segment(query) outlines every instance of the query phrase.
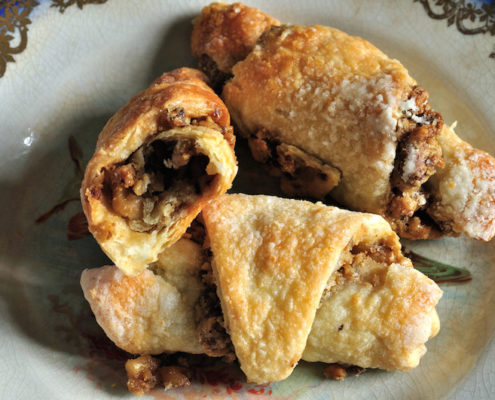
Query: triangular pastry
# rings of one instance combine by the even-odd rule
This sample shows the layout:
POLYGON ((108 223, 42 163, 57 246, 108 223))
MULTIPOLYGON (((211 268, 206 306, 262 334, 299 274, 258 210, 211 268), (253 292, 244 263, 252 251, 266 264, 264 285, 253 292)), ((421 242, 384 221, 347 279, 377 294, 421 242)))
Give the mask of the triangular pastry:
MULTIPOLYGON (((345 268, 345 257, 353 257, 348 266, 357 261, 358 248, 362 247, 364 253, 378 244, 388 245, 390 254, 384 254, 382 262, 401 261, 406 265, 395 264, 389 267, 391 271, 373 271, 382 265, 371 257, 363 255, 357 273, 396 280, 396 284, 402 283, 400 272, 394 278, 390 278, 396 270, 406 270, 406 274, 411 281, 404 285, 410 291, 415 289, 414 283, 424 281, 431 292, 418 291, 418 298, 411 299, 423 307, 424 297, 428 299, 431 313, 441 291, 425 277, 417 272, 407 274, 410 265, 400 255, 400 248, 395 235, 383 218, 374 215, 349 212, 320 204, 263 196, 229 195, 212 202, 202 211, 212 253, 212 268, 217 280, 218 290, 226 324, 242 369, 250 380, 257 382, 277 381, 287 377, 301 357, 325 288, 336 278, 336 269, 345 268)), ((430 336, 429 330, 426 336, 421 338, 423 344, 430 336)), ((331 342, 325 342, 325 348, 332 349, 331 342)), ((358 316, 349 311, 349 318, 358 316)), ((405 366, 396 363, 395 368, 405 366)))
POLYGON ((353 213, 320 204, 263 196, 229 195, 213 201, 203 211, 203 217, 213 257, 212 264, 226 325, 242 368, 249 380, 259 383, 282 380, 290 374, 302 355, 323 292, 331 275, 336 271, 341 253, 351 241, 357 243, 375 238, 385 230, 390 235, 388 224, 378 216, 353 213))

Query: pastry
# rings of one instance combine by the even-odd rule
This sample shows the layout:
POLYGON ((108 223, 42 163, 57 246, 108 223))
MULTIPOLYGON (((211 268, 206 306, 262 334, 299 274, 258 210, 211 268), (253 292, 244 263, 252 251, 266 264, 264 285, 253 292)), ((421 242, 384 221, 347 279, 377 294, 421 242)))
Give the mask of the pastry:
POLYGON ((199 352, 218 357, 229 357, 233 351, 249 381, 263 383, 281 380, 288 376, 301 358, 308 361, 336 362, 376 368, 405 370, 417 366, 425 350, 424 343, 438 332, 439 322, 435 307, 442 293, 436 284, 413 268, 409 260, 402 255, 398 238, 384 219, 378 216, 347 211, 325 205, 266 196, 225 195, 210 202, 202 211, 206 235, 203 246, 208 248, 201 257, 201 245, 183 238, 159 257, 159 261, 141 275, 136 277, 125 277, 114 267, 85 271, 81 281, 85 295, 105 332, 120 347, 137 354, 156 354, 176 351, 199 352), (158 300, 171 296, 172 291, 181 294, 183 301, 167 301, 171 308, 157 311, 158 300), (174 326, 174 332, 188 339, 165 339, 168 326, 174 326), (148 280, 160 289, 151 291, 142 283, 148 280), (175 291, 164 282, 176 287, 175 291), (143 326, 148 328, 143 336, 143 326))
MULTIPOLYGON (((477 239, 489 240, 495 235, 495 159, 481 151, 471 148, 462 152, 470 161, 450 156, 458 148, 459 138, 444 124, 441 114, 430 108, 427 92, 409 74, 399 61, 391 59, 367 41, 326 26, 285 26, 273 27, 262 35, 245 59, 237 62, 230 71, 233 76, 224 86, 222 96, 241 134, 247 138, 253 157, 269 166, 273 173, 281 176, 281 187, 288 195, 309 197, 321 200, 332 199, 353 210, 376 213, 385 217, 400 236, 415 239, 464 234, 477 239), (448 190, 453 171, 459 171, 460 163, 472 190, 468 197, 460 195, 458 181, 455 190, 448 190)), ((251 12, 252 19, 245 22, 245 30, 257 25, 256 14, 251 12)), ((195 26, 197 37, 203 25, 201 15, 195 26)), ((207 42, 215 42, 210 35, 207 42)))
POLYGON ((81 198, 89 229, 103 250, 125 274, 137 274, 145 270, 148 264, 154 262, 162 250, 179 239, 207 201, 229 189, 237 171, 236 159, 233 151, 234 139, 229 114, 223 103, 206 84, 207 78, 199 71, 187 68, 183 68, 165 74, 153 82, 149 88, 136 95, 110 119, 99 136, 95 152, 87 166, 81 189, 81 198))
POLYGON ((441 290, 431 280, 412 268, 410 261, 401 254, 398 238, 384 219, 376 215, 349 212, 336 208, 308 202, 265 196, 226 195, 211 202, 202 212, 212 255, 211 262, 227 330, 230 334, 240 366, 249 380, 259 383, 282 380, 289 375, 301 357, 314 361, 354 363, 349 357, 362 358, 357 366, 406 369, 416 366, 424 352, 424 342, 438 331, 438 320, 434 308, 441 295, 441 290), (336 305, 343 304, 337 299, 322 311, 322 306, 336 294, 341 299, 341 286, 348 288, 350 308, 344 310, 336 305), (374 345, 363 340, 352 353, 353 341, 362 330, 379 338, 374 345), (335 350, 342 353, 335 359, 332 353, 332 336, 340 333, 347 346, 335 350), (314 321, 318 311, 321 322, 314 321), (305 351, 306 342, 313 345, 305 351), (318 343, 330 348, 318 348, 318 343))

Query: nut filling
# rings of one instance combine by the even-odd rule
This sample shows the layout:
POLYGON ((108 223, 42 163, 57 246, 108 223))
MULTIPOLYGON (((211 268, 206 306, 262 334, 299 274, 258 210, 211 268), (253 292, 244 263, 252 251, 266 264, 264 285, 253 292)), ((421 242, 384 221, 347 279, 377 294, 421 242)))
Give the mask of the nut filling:
MULTIPOLYGON (((223 357, 223 361, 230 363, 234 361, 236 358, 232 342, 230 336, 227 331, 225 325, 219 299, 216 292, 216 285, 211 267, 211 263, 207 261, 201 266, 201 278, 204 284, 205 288, 202 294, 199 298, 195 308, 196 320, 196 335, 201 346, 205 354, 211 357, 223 357)), ((211 259, 211 254, 208 250, 210 257, 211 259)))
POLYGON ((431 109, 428 102, 428 94, 421 86, 415 86, 401 107, 402 115, 398 122, 397 128, 400 133, 400 140, 396 155, 394 168, 391 178, 392 196, 388 206, 386 216, 393 228, 400 236, 413 239, 419 239, 436 237, 440 235, 439 228, 432 219, 428 216, 429 196, 428 190, 425 184, 436 171, 444 166, 441 148, 437 140, 443 125, 443 120, 440 114, 431 109))
POLYGON ((166 226, 174 216, 182 208, 195 201, 212 183, 217 175, 209 175, 206 171, 210 159, 196 147, 193 139, 185 138, 167 137, 167 132, 157 134, 149 143, 142 146, 137 150, 122 164, 114 166, 106 171, 105 179, 106 185, 111 191, 111 204, 114 211, 118 214, 127 219, 131 229, 138 232, 146 232, 166 226))
POLYGON ((339 183, 341 176, 340 170, 308 154, 294 146, 283 143, 276 139, 266 130, 262 128, 248 138, 248 142, 253 158, 257 161, 267 165, 272 175, 280 177, 281 181, 280 183, 282 191, 289 196, 296 196, 309 197, 317 199, 322 199, 339 183))
MULTIPOLYGON (((363 243, 355 244, 351 242, 342 253, 338 263, 337 271, 330 278, 325 288, 320 301, 320 305, 336 291, 353 281, 359 281, 368 283, 374 287, 383 285, 384 280, 387 273, 387 267, 395 263, 403 263, 407 259, 398 251, 394 250, 393 238, 389 237, 376 243, 363 243)), ((338 326, 339 331, 345 328, 342 326, 338 326)))
POLYGON ((185 236, 203 246, 204 250, 204 261, 200 270, 200 277, 204 288, 195 306, 196 336, 205 354, 211 357, 223 357, 223 361, 230 363, 234 361, 236 358, 231 338, 226 329, 220 302, 216 290, 216 284, 212 269, 211 262, 212 254, 208 247, 208 238, 200 217, 195 219, 187 231, 185 236))

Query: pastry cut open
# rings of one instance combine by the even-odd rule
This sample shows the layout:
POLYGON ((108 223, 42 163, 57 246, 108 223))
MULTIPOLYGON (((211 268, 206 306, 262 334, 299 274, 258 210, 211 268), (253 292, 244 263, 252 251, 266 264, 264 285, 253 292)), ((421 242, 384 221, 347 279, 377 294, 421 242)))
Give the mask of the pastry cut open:
MULTIPOLYGON (((139 354, 156 354, 176 351, 199 352, 224 358, 232 350, 249 382, 263 383, 281 380, 289 376, 299 360, 334 362, 376 368, 405 370, 417 366, 425 350, 425 342, 439 331, 439 323, 435 307, 442 293, 436 284, 413 268, 409 260, 402 255, 398 238, 384 219, 379 216, 346 211, 324 205, 267 196, 225 195, 208 203, 202 212, 207 237, 202 244, 183 239, 164 253, 153 267, 139 276, 122 278, 114 274, 111 279, 102 279, 97 276, 107 276, 109 267, 84 272, 81 283, 86 296, 101 326, 120 348, 130 349, 129 340, 114 335, 125 319, 128 332, 139 331, 144 322, 149 332, 132 352, 139 354), (158 294, 144 289, 143 276, 152 282, 167 281, 183 293, 184 302, 170 302, 174 307, 164 312, 144 312, 142 296, 147 296, 151 304, 157 304, 158 294), (169 341, 153 333, 175 323, 175 332, 188 332, 183 347, 172 347, 169 341), (124 307, 112 299, 110 293, 120 291, 128 294, 124 307), (178 274, 188 274, 189 283, 187 287, 172 283, 178 274), (182 273, 175 255, 189 260, 182 273), (204 308, 204 304, 217 311, 218 316, 204 308), (114 311, 123 307, 126 311, 119 314, 114 311), (187 251, 176 250, 182 246, 187 246, 187 251), (225 350, 213 353, 212 348, 225 350)), ((162 285, 160 292, 166 295, 172 290, 162 285)))
POLYGON ((81 190, 82 203, 91 231, 103 250, 127 274, 136 274, 143 271, 150 263, 155 261, 161 250, 177 241, 208 200, 225 192, 231 185, 237 171, 237 165, 233 150, 234 140, 227 110, 221 101, 205 83, 206 77, 198 71, 185 68, 162 75, 147 89, 137 95, 111 118, 99 136, 96 150, 87 167, 81 190))

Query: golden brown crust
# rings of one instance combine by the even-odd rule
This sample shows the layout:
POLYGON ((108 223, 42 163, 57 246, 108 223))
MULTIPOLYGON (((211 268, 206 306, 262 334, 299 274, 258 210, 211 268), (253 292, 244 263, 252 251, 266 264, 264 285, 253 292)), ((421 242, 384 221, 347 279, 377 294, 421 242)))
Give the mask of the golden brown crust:
POLYGON ((223 3, 213 3, 203 8, 201 15, 195 20, 191 40, 192 55, 202 61, 203 69, 211 78, 219 74, 215 69, 222 73, 224 77, 231 73, 232 67, 247 56, 254 46, 259 37, 273 25, 280 25, 277 20, 255 8, 245 6, 241 2, 228 5, 223 3), (209 58, 210 64, 205 63, 209 58))
MULTIPOLYGON (((270 163, 270 145, 257 139, 257 132, 270 132, 272 141, 292 146, 340 172, 341 179, 329 195, 342 204, 355 210, 377 213, 386 217, 401 236, 413 239, 435 238, 445 234, 456 235, 461 233, 488 241, 494 235, 493 208, 494 197, 489 185, 492 157, 477 150, 462 150, 464 159, 444 164, 442 153, 458 143, 439 145, 439 139, 443 124, 442 116, 429 107, 427 91, 420 87, 397 60, 392 60, 371 44, 360 38, 350 36, 333 28, 320 26, 276 26, 263 35, 251 53, 233 68, 233 78, 224 86, 223 97, 241 133, 249 139, 253 155, 260 161, 270 163), (469 185, 481 191, 463 206, 458 202, 453 206, 451 192, 438 178, 450 174, 454 164, 471 176, 469 185)), ((316 195, 292 185, 283 184, 288 194, 316 195)), ((322 186, 319 199, 324 200, 328 187, 322 186)))
POLYGON ((127 139, 138 144, 151 134, 165 130, 175 126, 183 126, 182 122, 173 120, 179 109, 183 109, 185 117, 189 119, 210 117, 220 128, 227 128, 230 124, 230 118, 228 110, 223 103, 207 84, 207 77, 198 70, 187 68, 181 68, 164 74, 152 83, 149 88, 137 94, 108 121, 98 138, 95 154, 103 150, 110 152, 115 148, 123 147, 122 140, 127 139), (133 136, 129 138, 129 131, 133 132, 133 136))
POLYGON ((383 218, 369 214, 354 213, 318 204, 266 196, 224 195, 208 204, 203 210, 203 216, 213 255, 212 264, 227 330, 230 334, 238 360, 249 381, 262 383, 284 379, 290 374, 302 355, 324 289, 330 277, 338 267, 339 258, 350 242, 361 243, 390 238, 395 251, 400 257, 400 245, 397 237, 383 218))
POLYGON ((275 133, 280 142, 292 145, 342 171, 341 183, 333 190, 332 195, 337 201, 354 209, 383 214, 388 203, 390 190, 390 177, 394 164, 396 144, 399 139, 397 129, 397 119, 401 116, 400 105, 416 83, 397 60, 392 60, 367 41, 328 27, 318 26, 285 26, 272 29, 263 36, 259 43, 244 61, 237 63, 233 69, 234 77, 224 86, 223 97, 242 134, 248 136, 262 128, 275 133))
MULTIPOLYGON (((223 193, 230 187, 237 170, 233 149, 234 141, 229 113, 223 103, 206 84, 206 77, 199 71, 187 67, 162 75, 147 89, 135 96, 110 119, 99 136, 95 152, 87 167, 81 189, 82 206, 89 223, 89 229, 109 257, 127 274, 138 274, 150 263, 155 261, 160 251, 180 238, 194 218, 209 199, 223 193), (205 175, 204 183, 199 182, 200 189, 194 189, 192 180, 189 190, 173 189, 180 184, 183 175, 197 175, 192 164, 182 173, 177 172, 172 179, 175 184, 170 190, 174 190, 170 204, 164 199, 157 212, 151 204, 155 220, 162 214, 164 219, 160 223, 150 224, 133 223, 131 219, 142 219, 143 197, 158 199, 156 192, 142 195, 143 189, 130 188, 136 177, 131 167, 125 170, 121 167, 137 163, 130 159, 143 146, 148 146, 156 138, 175 144, 184 141, 198 158, 196 163, 205 169, 199 172, 205 175)), ((170 166, 171 170, 179 171, 179 165, 186 163, 190 155, 170 166)), ((142 170, 137 177, 142 180, 141 187, 148 187, 142 170)), ((146 160, 141 158, 141 169, 149 168, 146 160)))

